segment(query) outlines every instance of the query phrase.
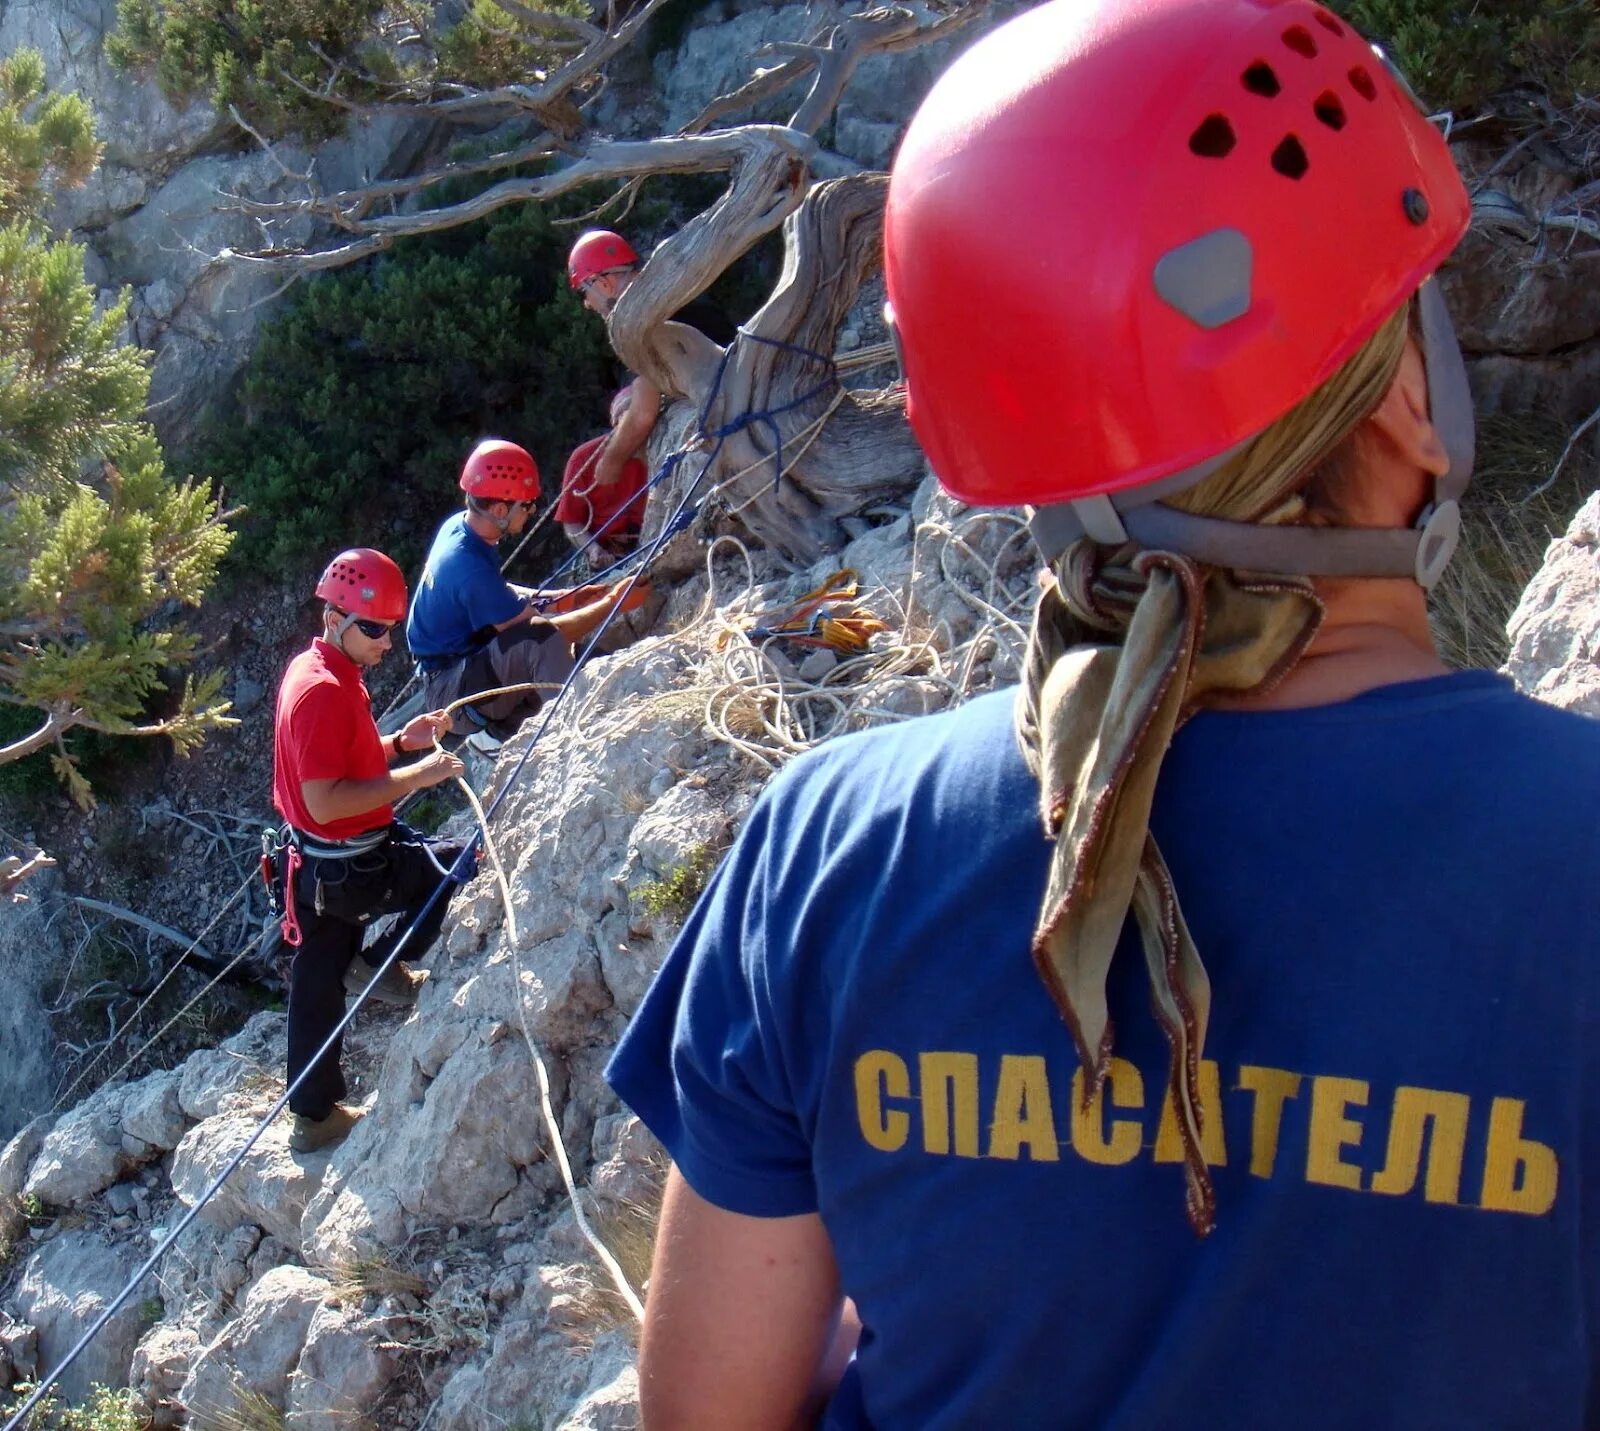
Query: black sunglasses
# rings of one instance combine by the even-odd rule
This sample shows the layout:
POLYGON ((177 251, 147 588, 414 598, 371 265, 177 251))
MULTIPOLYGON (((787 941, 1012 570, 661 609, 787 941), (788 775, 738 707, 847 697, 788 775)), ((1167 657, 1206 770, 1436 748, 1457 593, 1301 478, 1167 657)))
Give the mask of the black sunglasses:
POLYGON ((353 618, 352 623, 361 633, 370 639, 377 640, 390 633, 395 623, 378 621, 359 618, 353 618))

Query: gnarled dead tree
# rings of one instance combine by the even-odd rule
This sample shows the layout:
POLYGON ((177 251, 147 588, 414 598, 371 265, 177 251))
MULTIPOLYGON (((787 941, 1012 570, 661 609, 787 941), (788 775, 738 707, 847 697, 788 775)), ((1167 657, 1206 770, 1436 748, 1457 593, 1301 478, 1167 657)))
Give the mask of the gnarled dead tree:
MULTIPOLYGON (((705 431, 727 433, 708 469, 705 456, 692 456, 652 499, 650 524, 659 527, 692 482, 697 503, 713 493, 753 537, 791 563, 808 564, 841 541, 840 518, 904 496, 923 470, 895 391, 845 391, 830 361, 838 332, 864 283, 878 268, 885 179, 822 149, 816 139, 862 59, 943 40, 984 14, 990 0, 976 0, 941 10, 885 4, 826 26, 807 43, 769 45, 755 58, 781 60, 712 102, 677 134, 626 142, 582 132, 606 68, 662 0, 648 0, 627 19, 605 29, 568 30, 582 51, 551 73, 492 91, 407 92, 378 107, 337 98, 336 72, 318 96, 352 109, 405 110, 457 121, 523 115, 546 127, 534 138, 496 155, 350 191, 303 196, 270 204, 230 195, 226 204, 255 218, 269 238, 261 250, 223 257, 298 273, 338 267, 381 251, 402 238, 468 223, 506 205, 548 199, 595 183, 622 183, 597 214, 628 197, 644 177, 667 173, 726 172, 727 190, 656 249, 609 318, 612 344, 624 362, 683 404, 684 411, 658 426, 652 454, 659 461, 703 413, 705 431), (667 320, 758 242, 783 225, 786 261, 774 290, 727 354, 696 331, 667 320), (493 172, 542 161, 556 165, 543 175, 503 179, 458 205, 400 211, 397 203, 446 177, 493 172), (711 128, 809 77, 809 89, 786 123, 711 128), (277 246, 271 241, 276 225, 321 219, 332 235, 321 247, 277 246)), ((501 9, 533 25, 539 13, 519 4, 501 9)))

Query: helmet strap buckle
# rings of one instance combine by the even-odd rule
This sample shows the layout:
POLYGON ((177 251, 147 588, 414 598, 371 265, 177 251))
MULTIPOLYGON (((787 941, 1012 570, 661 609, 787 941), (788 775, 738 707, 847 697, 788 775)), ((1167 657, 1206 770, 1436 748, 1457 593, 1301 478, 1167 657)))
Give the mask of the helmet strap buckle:
POLYGON ((1457 548, 1461 533, 1461 514, 1459 505, 1454 499, 1447 498, 1427 505, 1416 524, 1419 532, 1413 577, 1423 591, 1431 591, 1439 580, 1457 548))

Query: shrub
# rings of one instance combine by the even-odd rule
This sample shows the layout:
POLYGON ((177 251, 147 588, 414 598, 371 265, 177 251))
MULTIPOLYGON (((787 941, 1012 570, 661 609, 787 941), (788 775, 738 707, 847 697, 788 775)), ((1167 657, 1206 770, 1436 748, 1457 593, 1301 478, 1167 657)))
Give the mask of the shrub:
POLYGON ((240 557, 248 567, 310 568, 338 546, 371 543, 409 563, 422 553, 433 527, 457 502, 456 475, 471 444, 487 434, 518 441, 533 451, 552 494, 570 448, 604 426, 607 396, 617 373, 602 324, 565 289, 564 262, 571 231, 556 227, 551 209, 528 205, 502 211, 481 223, 413 241, 356 268, 309 281, 264 329, 242 381, 238 413, 220 413, 199 448, 226 489, 251 509, 240 525, 240 557))
POLYGON ((1330 5, 1370 38, 1383 44, 1427 104, 1459 111, 1475 110, 1516 85, 1533 85, 1559 104, 1600 87, 1600 9, 1586 0, 1518 0, 1515 4, 1500 0, 1329 0, 1330 5))
POLYGON ((709 844, 699 844, 689 851, 683 863, 666 872, 660 880, 647 881, 638 887, 635 897, 648 915, 680 923, 687 917, 706 885, 718 862, 718 852, 709 844))
POLYGON ((290 130, 325 131, 344 120, 342 111, 301 92, 289 78, 313 89, 323 85, 329 65, 316 51, 337 61, 355 55, 369 36, 383 0, 118 0, 118 28, 107 40, 107 53, 119 66, 152 68, 161 87, 174 98, 208 97, 221 108, 233 103, 257 124, 275 132, 290 130))

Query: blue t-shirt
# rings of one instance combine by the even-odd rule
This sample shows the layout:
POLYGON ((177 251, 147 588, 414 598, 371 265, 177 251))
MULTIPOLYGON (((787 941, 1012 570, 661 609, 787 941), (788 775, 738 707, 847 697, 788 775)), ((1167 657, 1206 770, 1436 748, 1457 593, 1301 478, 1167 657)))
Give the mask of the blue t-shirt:
POLYGON ((490 629, 516 616, 525 605, 500 572, 495 548, 466 527, 466 512, 457 512, 445 521, 436 533, 410 609, 406 628, 407 644, 414 658, 425 663, 466 655, 483 644, 490 629))
POLYGON ((609 1066, 611 1084, 663 1141, 691 1186, 713 1204, 754 1216, 820 1211, 866 1331, 824 1423, 829 1428, 1423 1428, 1600 1427, 1600 1396, 1591 1391, 1600 1335, 1596 1092, 1600 725, 1525 699, 1491 673, 1464 673, 1384 688, 1329 708, 1199 715, 1179 732, 1159 784, 1152 824, 1214 987, 1201 1084, 1218 1227, 1199 1241, 1185 1221, 1179 1142, 1165 1095, 1169 1051, 1152 1015, 1138 943, 1126 937, 1110 977, 1117 1056, 1106 1092, 1085 1108, 1071 1040, 1030 962, 1030 938, 1047 871, 1035 788, 1014 746, 1009 691, 932 718, 833 741, 776 777, 688 923, 609 1066))

